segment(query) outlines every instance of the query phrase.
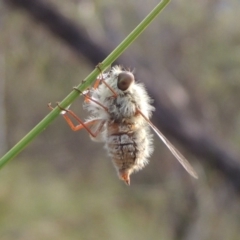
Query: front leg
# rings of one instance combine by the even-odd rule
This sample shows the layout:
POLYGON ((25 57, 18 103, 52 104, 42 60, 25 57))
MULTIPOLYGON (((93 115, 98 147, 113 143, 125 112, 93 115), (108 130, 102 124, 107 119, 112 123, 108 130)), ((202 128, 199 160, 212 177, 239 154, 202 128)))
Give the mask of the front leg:
MULTIPOLYGON (((66 121, 70 127, 73 131, 78 131, 84 129, 86 129, 89 134, 94 138, 96 138, 101 131, 105 123, 105 120, 99 119, 95 119, 88 121, 85 122, 80 119, 73 111, 66 109, 62 108, 57 102, 57 106, 64 112, 63 116, 66 121), (98 129, 97 127, 96 132, 92 132, 90 128, 92 126, 97 124, 99 124, 98 129), (68 115, 68 114, 72 116, 76 121, 80 123, 81 124, 76 125, 74 124, 68 115)), ((53 109, 51 105, 51 104, 48 104, 48 106, 52 111, 53 109)))

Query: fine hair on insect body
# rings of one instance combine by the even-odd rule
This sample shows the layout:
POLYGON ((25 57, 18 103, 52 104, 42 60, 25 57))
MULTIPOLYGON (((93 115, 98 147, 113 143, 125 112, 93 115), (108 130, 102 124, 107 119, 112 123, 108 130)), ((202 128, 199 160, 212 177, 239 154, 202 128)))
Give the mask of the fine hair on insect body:
POLYGON ((154 108, 151 104, 152 100, 149 96, 143 84, 136 82, 133 72, 120 66, 113 66, 111 70, 105 73, 101 73, 97 79, 93 87, 84 92, 83 95, 85 96, 84 107, 90 114, 88 120, 84 122, 79 118, 70 110, 61 108, 63 116, 73 131, 77 131, 85 128, 89 133, 92 140, 96 141, 105 142, 105 147, 118 173, 120 179, 124 181, 126 184, 130 185, 130 175, 134 172, 141 170, 148 162, 153 150, 153 137, 150 131, 151 128, 163 142, 191 176, 197 179, 197 174, 190 164, 182 155, 167 139, 150 120, 154 108), (75 126, 70 118, 70 115, 80 123, 75 126))

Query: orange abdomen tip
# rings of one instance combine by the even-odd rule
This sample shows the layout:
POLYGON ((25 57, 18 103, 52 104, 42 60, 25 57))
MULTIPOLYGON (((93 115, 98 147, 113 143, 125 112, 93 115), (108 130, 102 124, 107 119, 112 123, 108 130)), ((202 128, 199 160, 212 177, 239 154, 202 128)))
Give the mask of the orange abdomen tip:
POLYGON ((130 174, 129 170, 120 170, 119 173, 119 178, 124 181, 127 185, 130 185, 130 174))

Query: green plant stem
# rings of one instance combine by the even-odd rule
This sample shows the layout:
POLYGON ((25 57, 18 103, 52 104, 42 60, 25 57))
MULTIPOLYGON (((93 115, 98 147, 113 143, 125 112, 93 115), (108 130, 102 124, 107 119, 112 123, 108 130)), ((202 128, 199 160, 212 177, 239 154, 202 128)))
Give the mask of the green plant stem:
MULTIPOLYGON (((76 87, 81 91, 83 91, 89 87, 95 80, 99 74, 101 69, 102 72, 113 63, 124 51, 128 47, 145 29, 156 17, 164 8, 168 4, 170 0, 163 0, 158 4, 140 24, 121 42, 118 46, 99 66, 99 68, 95 68, 87 77, 82 83, 76 87)), ((51 112, 24 137, 12 148, 0 159, 0 169, 9 161, 22 151, 35 137, 39 134, 59 115, 61 110, 56 106, 51 112)), ((68 107, 79 95, 78 91, 74 90, 59 104, 64 108, 68 107)))

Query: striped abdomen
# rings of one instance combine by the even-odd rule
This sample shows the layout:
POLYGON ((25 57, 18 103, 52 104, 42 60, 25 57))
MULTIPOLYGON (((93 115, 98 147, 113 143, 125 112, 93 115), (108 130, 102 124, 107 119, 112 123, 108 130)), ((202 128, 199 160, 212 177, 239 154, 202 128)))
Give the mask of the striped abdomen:
POLYGON ((106 147, 115 167, 116 168, 121 179, 125 181, 129 185, 130 181, 129 177, 132 172, 137 171, 143 168, 148 162, 147 157, 149 157, 152 151, 151 142, 151 134, 149 134, 147 126, 142 126, 137 129, 135 124, 123 123, 118 124, 116 123, 112 123, 108 125, 108 133, 107 138, 106 147))

